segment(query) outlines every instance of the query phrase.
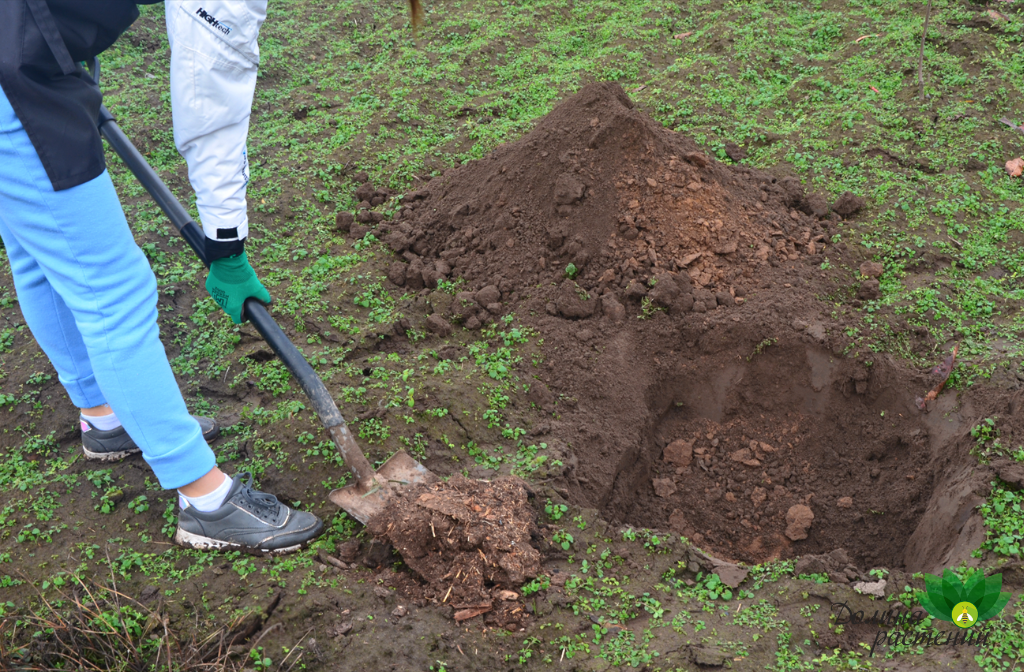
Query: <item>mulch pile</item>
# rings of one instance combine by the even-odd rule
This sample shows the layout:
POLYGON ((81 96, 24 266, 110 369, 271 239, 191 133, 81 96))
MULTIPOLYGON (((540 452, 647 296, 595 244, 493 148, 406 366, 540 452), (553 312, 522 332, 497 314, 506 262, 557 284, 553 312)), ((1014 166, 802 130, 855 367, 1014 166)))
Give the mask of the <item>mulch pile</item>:
POLYGON ((454 608, 454 619, 461 622, 483 615, 486 626, 509 627, 525 618, 525 609, 518 593, 519 586, 538 575, 541 554, 531 546, 531 537, 538 534, 535 524, 536 513, 528 503, 528 493, 524 481, 515 477, 505 477, 489 482, 473 480, 454 474, 448 481, 398 490, 382 512, 369 521, 368 530, 377 538, 391 543, 401 555, 405 563, 424 583, 412 589, 416 596, 454 608))

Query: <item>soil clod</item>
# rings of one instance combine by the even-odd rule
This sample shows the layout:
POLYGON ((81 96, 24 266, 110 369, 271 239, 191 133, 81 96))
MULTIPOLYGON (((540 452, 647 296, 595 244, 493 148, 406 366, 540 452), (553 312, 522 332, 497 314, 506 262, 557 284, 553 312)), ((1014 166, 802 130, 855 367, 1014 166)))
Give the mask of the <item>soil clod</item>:
POLYGON ((786 515, 787 526, 785 534, 790 540, 797 541, 806 539, 814 517, 812 510, 805 505, 793 505, 788 511, 786 515))
POLYGON ((861 275, 870 278, 879 278, 885 270, 882 264, 878 262, 868 261, 864 261, 859 268, 861 275))
POLYGON ((832 206, 832 210, 844 218, 848 218, 866 206, 867 202, 865 198, 856 196, 848 191, 840 196, 832 206))
POLYGON ((483 615, 488 626, 509 627, 525 618, 526 610, 513 590, 538 574, 540 567, 540 554, 531 544, 531 535, 536 535, 535 513, 528 503, 526 483, 515 477, 503 477, 489 483, 454 475, 448 481, 397 490, 383 511, 369 520, 368 529, 375 537, 393 545, 408 566, 423 582, 418 584, 404 583, 399 587, 411 596, 454 607, 457 622, 483 615))

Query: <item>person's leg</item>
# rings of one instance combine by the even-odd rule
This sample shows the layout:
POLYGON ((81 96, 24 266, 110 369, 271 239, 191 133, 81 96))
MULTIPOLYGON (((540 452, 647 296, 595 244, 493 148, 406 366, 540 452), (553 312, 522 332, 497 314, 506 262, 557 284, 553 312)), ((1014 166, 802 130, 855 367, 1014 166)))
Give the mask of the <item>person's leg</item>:
POLYGON ((29 139, 3 92, 0 90, 0 231, 18 260, 16 282, 26 319, 47 355, 62 363, 69 390, 81 407, 109 402, 165 488, 177 488, 184 499, 174 539, 177 544, 198 548, 242 548, 269 553, 284 553, 299 549, 323 532, 323 523, 315 515, 282 505, 275 497, 252 489, 251 475, 239 474, 230 479, 220 472, 198 422, 189 415, 160 342, 156 320, 156 282, 144 256, 135 243, 107 173, 78 187, 55 193, 29 139), (88 359, 98 394, 89 393, 89 375, 74 365, 88 359), (85 356, 69 345, 68 333, 78 334, 77 347, 84 347, 85 356), (53 301, 53 296, 61 297, 64 313, 53 301))
MULTIPOLYGON (((21 310, 29 328, 57 371, 58 377, 73 403, 80 408, 101 407, 106 401, 93 373, 86 349, 73 317, 62 299, 52 288, 40 267, 9 230, 4 210, 0 210, 0 231, 11 267, 16 292, 21 310)), ((7 158, 0 148, 0 157, 7 158)))
MULTIPOLYGON (((114 460, 140 450, 125 433, 111 407, 107 404, 94 375, 88 353, 73 317, 60 295, 55 292, 33 257, 26 251, 0 218, 0 236, 4 241, 22 311, 28 325, 53 365, 71 400, 79 407, 82 418, 83 448, 90 459, 114 460), (92 453, 89 448, 104 451, 92 453)), ((209 438, 217 433, 218 428, 213 420, 202 418, 204 437, 209 438)))
POLYGON ((105 400, 93 373, 86 349, 73 318, 60 296, 52 289, 38 264, 21 246, 16 237, 11 234, 0 217, 0 236, 3 240, 10 264, 17 295, 23 299, 20 304, 25 319, 41 347, 46 352, 70 398, 79 407, 81 415, 91 418, 104 417, 114 413, 105 400))
POLYGON ((144 255, 135 243, 108 174, 71 189, 54 193, 37 155, 6 97, 0 92, 0 223, 11 261, 20 303, 31 331, 53 363, 73 402, 83 409, 109 403, 165 488, 178 488, 197 481, 216 468, 215 459, 195 419, 189 415, 159 339, 156 317, 156 282, 144 255))

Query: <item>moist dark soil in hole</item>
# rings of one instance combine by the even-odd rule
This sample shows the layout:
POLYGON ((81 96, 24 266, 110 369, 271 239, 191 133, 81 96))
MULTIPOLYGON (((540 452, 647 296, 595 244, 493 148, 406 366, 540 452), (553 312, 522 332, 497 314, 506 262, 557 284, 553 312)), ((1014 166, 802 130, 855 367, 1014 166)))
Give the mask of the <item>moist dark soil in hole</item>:
POLYGON ((902 566, 903 549, 925 511, 936 482, 928 428, 897 391, 914 387, 892 367, 881 364, 870 374, 855 361, 843 366, 829 354, 803 344, 782 344, 750 359, 731 362, 708 375, 699 367, 684 366, 659 390, 662 411, 653 422, 653 442, 643 453, 653 484, 638 495, 638 521, 648 525, 668 523, 670 528, 733 558, 749 562, 846 547, 861 565, 902 566))
MULTIPOLYGON (((857 564, 934 568, 937 562, 967 557, 966 545, 980 541, 981 527, 973 510, 982 481, 962 439, 967 412, 955 394, 947 394, 921 413, 912 403, 937 381, 883 357, 847 357, 845 327, 857 321, 851 310, 827 311, 818 297, 832 294, 854 308, 877 293, 877 279, 850 275, 862 260, 830 240, 844 217, 853 216, 864 202, 848 193, 831 205, 790 177, 720 163, 701 152, 690 139, 664 128, 636 109, 615 84, 592 84, 559 106, 523 139, 447 173, 407 196, 396 221, 380 223, 377 231, 403 260, 390 266, 390 281, 422 292, 433 312, 424 328, 445 335, 453 322, 474 330, 512 311, 543 334, 547 359, 536 371, 528 399, 551 417, 533 425, 531 435, 571 454, 563 470, 553 470, 542 488, 575 504, 597 507, 612 522, 675 530, 728 559, 751 562, 844 548, 857 564), (468 282, 456 296, 432 290, 440 280, 460 278, 468 282), (956 492, 945 498, 935 493, 949 486, 956 492)), ((925 334, 910 334, 910 349, 934 351, 925 334)))
POLYGON ((487 483, 455 475, 447 481, 398 490, 383 511, 370 520, 368 528, 373 535, 391 543, 422 582, 395 586, 410 597, 430 600, 450 608, 457 622, 483 615, 487 626, 512 628, 527 615, 517 590, 524 582, 536 576, 540 568, 540 553, 531 546, 531 539, 540 536, 535 524, 536 512, 527 502, 528 488, 520 478, 506 477, 487 483))

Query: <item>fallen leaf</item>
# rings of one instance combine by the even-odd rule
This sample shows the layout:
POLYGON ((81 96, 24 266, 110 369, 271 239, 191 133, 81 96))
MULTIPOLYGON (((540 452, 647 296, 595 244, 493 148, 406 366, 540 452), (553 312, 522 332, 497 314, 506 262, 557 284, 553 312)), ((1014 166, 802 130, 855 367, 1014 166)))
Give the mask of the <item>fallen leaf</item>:
POLYGON ((499 598, 506 601, 515 600, 519 597, 514 591, 508 590, 502 590, 497 593, 499 598))
POLYGON ((691 32, 687 32, 681 33, 674 35, 674 39, 680 40, 685 38, 693 34, 692 31, 691 32))
POLYGON ((999 12, 993 9, 989 9, 987 13, 992 19, 999 21, 1004 21, 1008 20, 1006 16, 999 12))
POLYGON ((631 90, 634 92, 638 92, 643 90, 647 87, 646 86, 645 84, 638 86, 631 90))
POLYGON ((927 402, 936 399, 943 389, 949 377, 954 366, 958 348, 958 344, 953 347, 952 353, 939 365, 932 370, 931 374, 941 376, 940 382, 930 391, 923 397, 919 397, 915 400, 919 409, 923 411, 927 402))
POLYGON ((870 35, 865 35, 858 37, 855 41, 855 43, 859 43, 864 40, 869 38, 876 37, 880 37, 880 35, 878 34, 868 34, 870 35))
POLYGON ((1005 167, 1010 177, 1020 177, 1024 171, 1024 157, 1019 157, 1006 162, 1005 167))

